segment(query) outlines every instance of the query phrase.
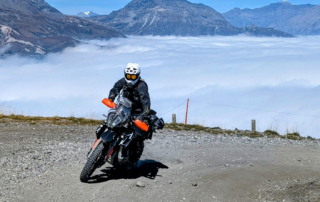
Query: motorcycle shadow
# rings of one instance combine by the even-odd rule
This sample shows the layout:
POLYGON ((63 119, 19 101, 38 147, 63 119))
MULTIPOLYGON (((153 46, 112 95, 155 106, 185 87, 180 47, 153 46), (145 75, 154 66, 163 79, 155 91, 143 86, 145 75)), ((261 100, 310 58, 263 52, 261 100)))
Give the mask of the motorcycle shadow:
POLYGON ((144 160, 140 160, 135 168, 130 169, 130 172, 127 171, 126 168, 120 168, 108 167, 104 169, 100 170, 105 174, 101 174, 93 176, 89 179, 88 183, 98 183, 105 182, 110 180, 125 179, 135 179, 141 177, 145 177, 151 179, 155 179, 160 168, 161 169, 168 169, 169 167, 165 165, 160 162, 153 160, 148 159, 144 160))

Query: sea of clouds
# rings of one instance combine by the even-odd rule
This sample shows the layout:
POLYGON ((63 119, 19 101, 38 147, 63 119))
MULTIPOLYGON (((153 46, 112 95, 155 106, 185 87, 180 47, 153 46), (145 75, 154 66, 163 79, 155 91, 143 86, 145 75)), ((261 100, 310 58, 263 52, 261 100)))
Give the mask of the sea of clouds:
POLYGON ((70 116, 94 118, 102 119, 101 113, 107 113, 108 109, 101 103, 102 98, 107 97, 114 83, 123 77, 123 70, 128 62, 140 63, 142 71, 142 76, 148 84, 153 108, 164 118, 166 122, 171 122, 172 113, 176 113, 178 122, 185 122, 186 100, 190 98, 188 119, 188 123, 195 123, 213 127, 217 126, 229 129, 251 129, 251 120, 255 119, 257 123, 257 129, 261 131, 272 129, 282 133, 299 131, 303 136, 320 137, 320 95, 320 37, 270 38, 247 37, 243 36, 231 37, 154 37, 130 37, 123 39, 113 39, 106 41, 87 41, 77 47, 65 49, 62 53, 48 54, 45 58, 40 60, 15 56, 0 60, 0 109, 26 115, 53 116, 70 116))

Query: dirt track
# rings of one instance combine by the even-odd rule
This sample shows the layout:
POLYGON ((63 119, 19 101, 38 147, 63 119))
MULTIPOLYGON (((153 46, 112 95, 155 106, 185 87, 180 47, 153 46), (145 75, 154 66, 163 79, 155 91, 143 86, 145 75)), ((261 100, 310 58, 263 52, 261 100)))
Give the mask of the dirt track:
POLYGON ((113 171, 107 164, 95 172, 90 183, 80 183, 79 176, 86 159, 85 155, 94 141, 96 126, 36 124, 5 122, 0 124, 0 164, 1 168, 0 179, 0 201, 149 201, 241 201, 245 202, 254 201, 320 201, 320 163, 319 158, 320 142, 308 140, 298 141, 277 139, 260 138, 252 139, 245 137, 214 135, 198 132, 165 130, 161 133, 157 133, 151 141, 146 141, 144 155, 139 163, 138 170, 131 179, 127 179, 125 175, 113 171), (137 187, 138 180, 144 187, 137 187))

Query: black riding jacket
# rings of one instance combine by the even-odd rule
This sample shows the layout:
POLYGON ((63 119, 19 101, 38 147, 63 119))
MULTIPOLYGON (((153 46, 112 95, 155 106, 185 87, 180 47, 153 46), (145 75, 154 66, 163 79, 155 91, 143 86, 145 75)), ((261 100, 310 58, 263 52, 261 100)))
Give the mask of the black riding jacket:
POLYGON ((121 79, 115 83, 114 87, 110 90, 109 97, 112 101, 116 98, 122 89, 123 91, 123 95, 133 102, 133 106, 132 111, 133 114, 138 114, 142 116, 147 115, 149 112, 151 104, 148 89, 147 83, 142 79, 140 78, 138 82, 134 85, 132 87, 128 86, 125 80, 125 78, 121 79))

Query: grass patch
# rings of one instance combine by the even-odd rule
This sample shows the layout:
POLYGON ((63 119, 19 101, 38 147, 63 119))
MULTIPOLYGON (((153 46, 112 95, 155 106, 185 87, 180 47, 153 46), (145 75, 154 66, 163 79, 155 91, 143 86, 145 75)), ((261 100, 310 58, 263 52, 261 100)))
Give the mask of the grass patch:
POLYGON ((180 131, 179 130, 196 131, 200 131, 209 130, 210 128, 195 124, 196 125, 185 125, 181 123, 176 123, 178 124, 167 124, 166 123, 165 128, 176 130, 180 131))
POLYGON ((287 139, 296 140, 300 140, 305 139, 303 136, 302 138, 298 132, 293 132, 295 133, 287 133, 286 137, 287 139))
POLYGON ((224 132, 221 128, 217 127, 209 128, 211 127, 205 127, 197 124, 191 125, 192 124, 185 125, 181 123, 171 124, 173 123, 166 123, 165 126, 166 129, 170 129, 179 131, 183 130, 188 131, 197 131, 197 132, 201 131, 213 134, 223 134, 224 132))
POLYGON ((283 138, 285 137, 281 135, 277 132, 272 130, 267 130, 265 132, 264 130, 264 134, 268 137, 271 138, 273 138, 280 137, 278 138, 283 138))
POLYGON ((246 136, 252 138, 257 138, 264 137, 261 133, 254 131, 256 132, 247 132, 242 135, 242 136, 246 136))
MULTIPOLYGON (((174 124, 170 123, 165 123, 165 129, 170 129, 178 131, 183 131, 181 130, 187 131, 204 132, 215 135, 221 134, 224 135, 235 135, 246 136, 252 138, 257 138, 266 136, 270 138, 285 138, 293 140, 301 140, 305 139, 312 140, 317 140, 309 136, 307 138, 303 137, 302 138, 298 132, 290 133, 285 134, 287 135, 281 135, 277 132, 272 130, 267 130, 262 133, 258 132, 254 132, 233 130, 224 130, 218 127, 205 127, 197 124, 191 125, 185 125, 181 123, 174 124)), ((69 125, 75 124, 80 125, 100 125, 104 120, 87 119, 82 117, 78 118, 72 117, 57 117, 59 116, 51 117, 28 116, 20 115, 14 115, 16 114, 6 115, 0 114, 0 122, 4 123, 7 122, 26 122, 32 125, 41 124, 69 125)))
POLYGON ((9 120, 11 120, 15 122, 29 122, 30 124, 49 123, 59 125, 69 125, 73 124, 86 125, 99 125, 104 120, 98 120, 82 118, 68 117, 44 117, 16 115, 1 115, 0 113, 0 122, 6 122, 9 120))
POLYGON ((307 136, 307 139, 310 140, 316 140, 316 138, 312 138, 311 136, 307 136))

